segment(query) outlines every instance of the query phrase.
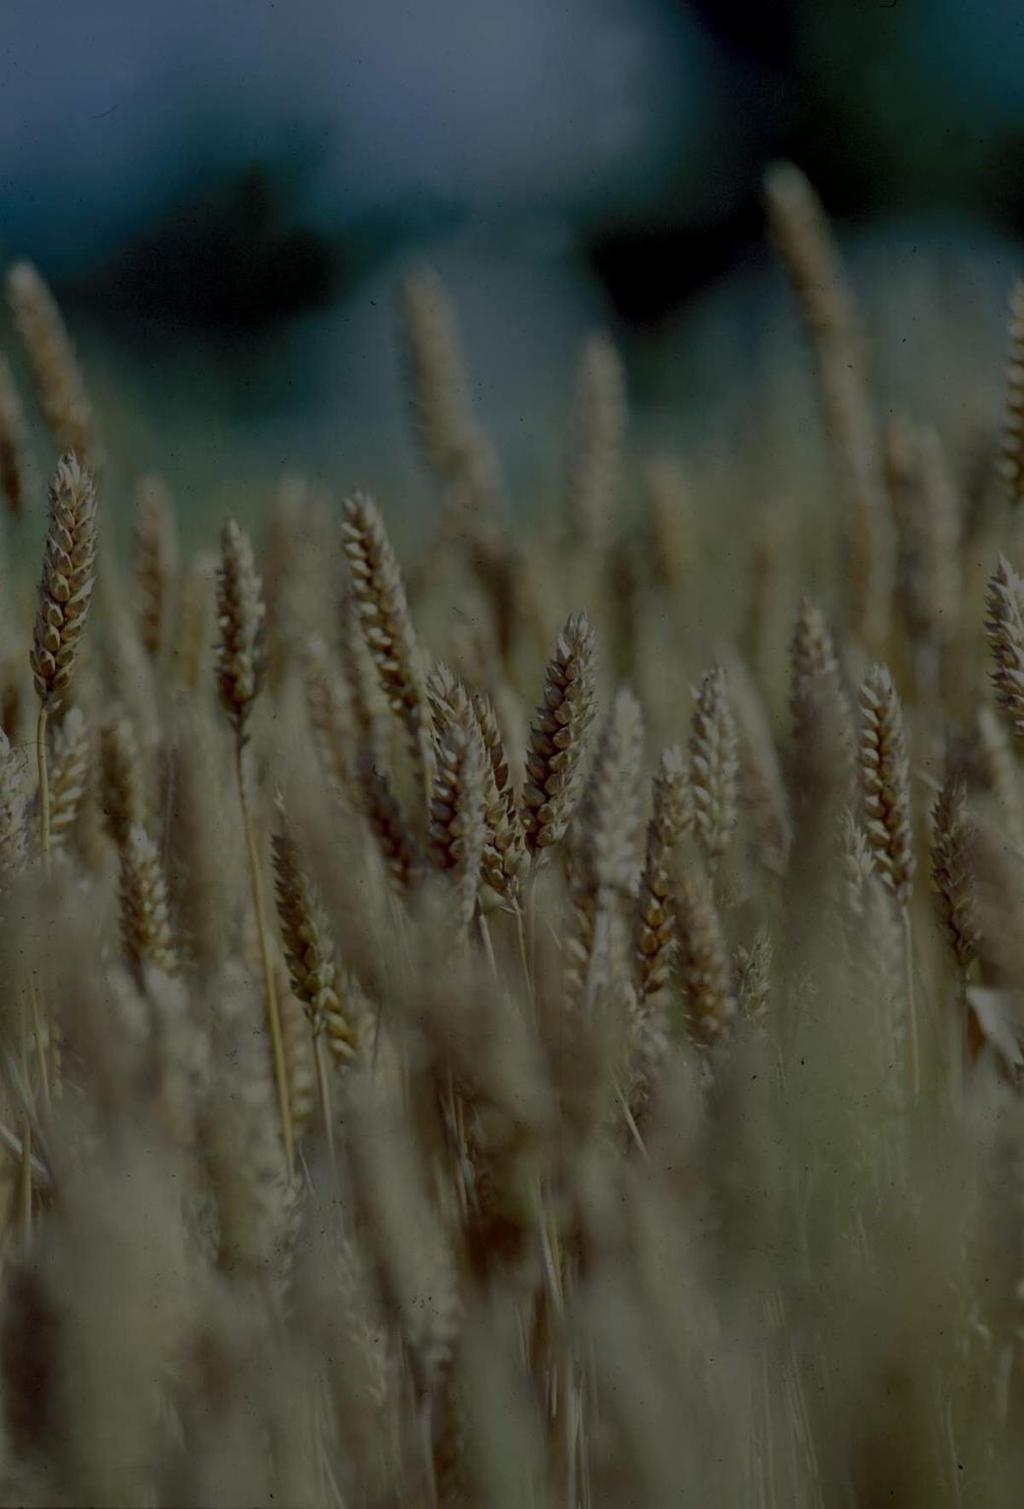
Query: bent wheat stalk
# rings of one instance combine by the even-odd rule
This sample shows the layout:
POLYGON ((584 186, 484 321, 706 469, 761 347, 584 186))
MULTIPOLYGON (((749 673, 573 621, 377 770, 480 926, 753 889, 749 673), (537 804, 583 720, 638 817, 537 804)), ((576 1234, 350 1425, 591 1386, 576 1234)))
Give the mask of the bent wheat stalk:
POLYGON ((249 717, 265 676, 265 611, 260 580, 255 568, 252 544, 234 520, 229 519, 222 529, 221 562, 217 578, 218 613, 220 633, 216 667, 220 701, 233 727, 235 772, 250 872, 251 892, 259 940, 268 1025, 284 1147, 289 1174, 294 1170, 294 1132, 289 1102, 287 1064, 266 917, 262 872, 248 795, 243 758, 249 717))

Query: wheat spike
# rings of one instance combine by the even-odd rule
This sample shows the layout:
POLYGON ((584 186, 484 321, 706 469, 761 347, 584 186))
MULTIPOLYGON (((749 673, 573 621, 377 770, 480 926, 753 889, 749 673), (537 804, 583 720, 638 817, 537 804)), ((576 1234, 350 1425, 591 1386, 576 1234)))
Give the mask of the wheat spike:
POLYGON ((488 764, 479 728, 466 698, 462 707, 440 715, 436 742, 436 767, 429 813, 430 859, 437 868, 450 874, 455 884, 458 900, 456 913, 458 930, 463 933, 470 927, 476 903, 486 834, 484 795, 485 768, 488 764))
POLYGON ((176 582, 178 554, 173 500, 166 484, 160 477, 148 476, 141 479, 137 491, 134 527, 134 563, 139 631, 142 644, 150 658, 157 661, 164 651, 176 582))
POLYGON ((305 1011, 315 1037, 324 1032, 332 1059, 339 1066, 350 1062, 358 1047, 357 1025, 339 991, 334 946, 328 932, 326 918, 315 889, 301 864, 297 848, 287 826, 283 804, 278 800, 278 825, 272 840, 277 911, 292 990, 305 1011))
POLYGON ((49 786, 51 843, 57 851, 65 844, 77 818, 86 790, 90 762, 92 755, 89 725, 81 709, 76 706, 69 709, 54 731, 49 786))
POLYGON ((1018 742, 1024 742, 1024 581, 1002 555, 988 584, 986 600, 987 611, 986 632, 993 664, 991 674, 998 706, 1018 742))
POLYGON ((216 673, 221 704, 236 732, 238 739, 244 742, 248 722, 254 702, 262 686, 265 673, 265 610, 260 579, 256 571, 251 541, 233 519, 224 523, 221 536, 221 558, 217 578, 217 603, 220 635, 217 650, 216 673))
POLYGON ((620 487, 626 418, 625 385, 620 357, 609 337, 600 333, 588 339, 580 359, 567 484, 567 510, 573 537, 579 546, 597 553, 605 549, 614 531, 616 506, 620 487))
POLYGON ((44 418, 56 448, 61 453, 74 452, 95 477, 102 473, 104 458, 89 398, 75 352, 57 304, 47 284, 32 263, 22 261, 11 266, 7 278, 7 291, 17 330, 28 359, 44 418))
POLYGON ((689 777, 694 809, 695 829, 710 868, 714 869, 726 851, 734 833, 738 816, 738 749, 736 728, 727 690, 726 674, 722 666, 714 666, 706 673, 693 693, 694 709, 689 747, 689 777))
POLYGON ((95 582, 96 524, 96 495, 92 478, 71 453, 59 461, 50 488, 50 509, 31 659, 35 688, 42 707, 48 711, 59 705, 71 682, 95 582))
POLYGON ((841 531, 843 580, 848 583, 852 630, 869 650, 880 650, 888 631, 894 563, 892 530, 887 511, 879 445, 868 395, 863 346, 856 311, 821 203, 803 173, 791 163, 778 163, 765 176, 765 193, 772 231, 796 295, 815 358, 828 443, 844 507, 841 531))
POLYGON ((865 809, 866 833, 878 875, 902 907, 909 901, 915 866, 911 832, 908 766, 900 702, 887 667, 876 665, 870 669, 860 689, 861 725, 859 767, 865 809))
POLYGON ((399 896, 408 896, 420 875, 421 866, 418 853, 386 774, 365 759, 361 763, 359 775, 364 811, 392 886, 399 896))
POLYGON ((5 357, 0 353, 0 492, 12 516, 17 519, 22 517, 34 489, 34 478, 26 444, 26 421, 12 371, 5 357))
POLYGON ((523 824, 527 846, 531 853, 557 843, 566 830, 576 801, 578 772, 593 713, 596 662, 594 633, 584 613, 570 616, 562 630, 545 671, 544 697, 531 726, 526 759, 526 775, 522 797, 523 824))
POLYGON ((208 642, 212 639, 212 627, 217 561, 212 552, 201 551, 190 561, 182 577, 173 652, 176 680, 181 688, 194 692, 202 685, 207 671, 208 642))
POLYGON ((494 893, 514 905, 518 903, 526 870, 526 852, 521 819, 511 779, 503 740, 494 706, 484 694, 476 694, 473 699, 473 708, 487 758, 484 775, 484 810, 486 837, 482 863, 483 881, 494 893))
POLYGON ((653 811, 647 827, 645 860, 640 882, 634 933, 634 948, 641 1001, 661 991, 667 985, 675 948, 675 913, 671 897, 670 863, 673 850, 693 825, 693 808, 684 756, 678 745, 663 751, 653 782, 653 811))
POLYGON ((1024 280, 1016 279, 1011 295, 1009 317, 1009 352, 1005 380, 1002 450, 1002 471, 1008 499, 1016 507, 1024 498, 1024 280))
POLYGON ((0 876, 15 874, 24 867, 27 851, 26 810, 26 796, 24 782, 24 762, 19 751, 13 749, 6 735, 0 730, 0 876))
POLYGON ((968 809, 966 786, 962 779, 952 776, 944 784, 932 811, 931 872, 939 920, 960 969, 967 971, 979 952, 979 935, 973 866, 974 826, 968 809))
POLYGON ((640 767, 643 754, 643 722, 640 707, 633 693, 624 687, 617 690, 599 737, 595 758, 574 822, 574 859, 597 896, 629 898, 634 894, 638 867, 637 836, 640 821, 639 802, 640 767))
POLYGON ((376 504, 365 494, 355 493, 344 502, 343 537, 352 595, 365 641, 389 706, 404 727, 415 766, 428 790, 433 775, 422 655, 409 611, 400 570, 376 504))
POLYGON ((699 1042, 711 1042, 726 1029, 736 1013, 737 1004, 719 916, 706 881, 698 872, 690 870, 681 876, 674 887, 678 947, 677 965, 692 1031, 699 1042))
POLYGON ((343 682, 330 665, 326 646, 320 638, 314 637, 307 642, 305 657, 305 688, 307 709, 322 769, 329 784, 336 794, 346 797, 354 790, 356 779, 355 770, 358 754, 351 705, 343 682))
POLYGON ((733 952, 732 970, 738 1010, 741 1016, 748 1020, 759 1021, 765 1017, 771 992, 771 973, 773 950, 770 935, 763 927, 758 932, 750 946, 738 945, 733 952))
POLYGON ((143 822, 145 815, 140 779, 141 764, 139 751, 133 727, 127 717, 116 715, 102 725, 100 733, 100 803, 108 833, 119 851, 124 847, 132 827, 143 822))
POLYGON ((172 938, 165 881, 155 846, 141 825, 136 823, 130 828, 121 856, 120 886, 122 947, 126 962, 141 983, 145 967, 149 965, 169 976, 177 975, 178 961, 172 938))

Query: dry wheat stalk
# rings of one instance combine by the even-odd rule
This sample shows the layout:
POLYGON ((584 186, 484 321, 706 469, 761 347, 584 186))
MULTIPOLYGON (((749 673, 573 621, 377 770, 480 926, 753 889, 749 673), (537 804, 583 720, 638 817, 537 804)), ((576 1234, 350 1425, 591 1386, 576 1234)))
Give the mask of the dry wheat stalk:
POLYGON ((640 882, 634 932, 634 945, 640 1000, 656 994, 667 985, 675 947, 675 912, 671 897, 670 863, 673 850, 693 825, 693 808, 683 753, 677 745, 663 751, 653 782, 653 811, 647 827, 645 860, 640 882))
POLYGON ((220 635, 216 667, 220 702, 235 732, 235 774, 248 856, 253 908, 259 939, 268 1031, 270 1037, 282 1135, 289 1178, 294 1166, 294 1151, 282 1033, 263 894, 262 862, 256 842, 243 761, 249 716, 265 675, 265 611, 261 584, 255 566, 251 541, 232 519, 223 525, 221 540, 221 562, 217 580, 220 635))
POLYGON ((1009 338, 1010 348, 1005 377, 1002 472, 1009 501, 1016 506, 1024 499, 1024 280, 1017 279, 1011 294, 1009 321, 1009 338))
POLYGON ((146 476, 140 480, 137 491, 134 527, 134 572, 136 585, 139 632, 144 649, 154 661, 164 652, 176 584, 178 557, 174 505, 167 484, 158 476, 146 476))
POLYGON ((988 584, 986 599, 987 615, 985 628, 993 663, 991 674, 998 706, 1018 742, 1024 742, 1024 582, 1004 556, 1000 556, 997 567, 988 584))
POLYGON ((7 291, 16 326, 29 362, 44 417, 56 448, 60 452, 74 452, 94 476, 102 472, 104 458, 87 392, 75 352, 54 297, 36 268, 24 260, 11 266, 7 278, 7 291))
POLYGON ((978 953, 979 935, 973 866, 974 826, 968 806, 966 787, 962 779, 952 775, 945 783, 932 810, 931 872, 939 920, 960 969, 967 972, 978 953))
POLYGON ((178 973, 178 960, 171 933, 166 886, 156 847, 140 823, 131 827, 121 854, 120 888, 122 947, 126 961, 141 984, 145 966, 152 966, 170 977, 178 973))
POLYGON ((34 490, 34 479, 26 445, 26 421, 12 371, 6 359, 0 353, 0 491, 12 516, 17 519, 23 516, 29 499, 34 490))
POLYGON ((726 851, 735 831, 738 815, 738 780, 739 770, 736 727, 727 689, 726 674, 722 666, 713 666, 704 676, 699 686, 693 690, 694 708, 689 745, 689 782, 693 801, 695 830, 712 873, 726 851))
POLYGON ((870 669, 860 689, 861 725, 859 764, 865 811, 866 833, 877 873, 902 908, 910 899, 915 864, 911 831, 909 775, 900 702, 887 667, 878 664, 870 669))
POLYGON ((707 883, 700 872, 690 869, 677 879, 673 888, 676 916, 677 952, 676 962, 691 1028, 698 1042, 711 1042, 725 1030, 736 1013, 737 1005, 720 919, 707 883))
POLYGON ((343 538, 353 602, 358 612, 360 627, 391 710, 405 728, 410 750, 425 791, 429 792, 433 773, 422 653, 412 623, 399 567, 375 502, 363 493, 355 493, 344 502, 343 538))
POLYGON ((816 363, 827 437, 844 508, 841 532, 843 542, 842 579, 848 583, 851 629, 868 650, 881 650, 888 632, 893 569, 893 539, 887 511, 878 441, 869 399, 863 344, 855 308, 821 203, 803 173, 791 163, 775 164, 765 176, 765 192, 772 231, 799 304, 816 363))
POLYGON ((527 846, 531 853, 557 843, 564 833, 575 805, 578 772, 593 712, 596 661, 594 633, 584 613, 568 618, 545 670, 544 699, 531 725, 522 798, 523 827, 527 846))

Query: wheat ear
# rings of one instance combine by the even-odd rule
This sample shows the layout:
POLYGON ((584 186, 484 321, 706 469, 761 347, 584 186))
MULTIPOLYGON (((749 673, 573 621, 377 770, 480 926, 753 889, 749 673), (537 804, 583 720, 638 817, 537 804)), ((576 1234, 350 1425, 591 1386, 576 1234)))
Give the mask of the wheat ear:
POLYGON ((514 909, 518 908, 526 864, 526 853, 522 825, 497 715, 491 701, 481 693, 473 697, 473 708, 487 757, 484 780, 486 839, 482 866, 484 883, 495 895, 504 899, 514 909))
POLYGON ((678 948, 677 965, 692 1029, 699 1042, 710 1043, 723 1032, 736 1014, 737 1004, 720 919, 707 883, 699 872, 691 870, 680 876, 674 887, 678 948))
POLYGON ((102 726, 100 733, 100 803, 108 833, 119 851, 123 848, 133 825, 143 822, 145 816, 144 805, 140 784, 140 756, 134 729, 127 717, 115 715, 102 726))
POLYGON ((893 538, 886 502, 878 440, 868 395, 863 346, 856 310, 822 205, 804 174, 791 163, 778 163, 765 174, 765 192, 770 224, 783 262, 797 298, 816 364, 827 439, 844 509, 841 532, 844 546, 843 579, 849 583, 853 631, 869 649, 879 650, 888 631, 893 571, 893 538))
POLYGON ((71 453, 59 461, 50 487, 49 502, 50 509, 32 651, 30 657, 38 703, 37 738, 40 831, 44 866, 50 867, 50 811, 46 749, 48 715, 59 705, 71 682, 95 582, 96 532, 96 495, 92 478, 71 453))
POLYGON ((103 455, 90 402, 76 355, 58 306, 47 284, 32 263, 22 261, 11 266, 7 279, 7 292, 17 330, 28 359, 43 415, 58 452, 74 451, 95 476, 102 471, 103 455))
POLYGON ((400 570, 377 505, 366 495, 358 492, 345 501, 342 539, 349 568, 352 600, 356 608, 365 642, 375 665, 378 679, 391 709, 405 729, 410 751, 428 801, 433 774, 423 659, 410 614, 400 570))
POLYGON ((1000 557, 995 571, 989 580, 986 599, 987 615, 985 627, 993 664, 991 675, 994 686, 996 701, 1018 744, 1024 743, 1024 582, 1006 559, 1000 557))
POLYGON ((621 362, 611 338, 599 333, 589 339, 580 358, 567 483, 567 510, 573 537, 580 547, 595 554, 604 551, 613 533, 621 477, 626 418, 625 384, 621 362))
POLYGON ((594 633, 585 615, 581 613, 567 619, 545 671, 544 698, 530 727, 522 805, 525 840, 531 854, 556 843, 563 836, 575 805, 579 768, 593 714, 596 661, 594 633))
POLYGON ((738 817, 738 749, 736 727, 728 695, 725 671, 720 665, 709 670, 693 693, 694 708, 689 746, 689 771, 696 831, 708 864, 709 872, 713 873, 732 840, 738 817))
POLYGON ((464 692, 457 704, 440 712, 436 740, 436 767, 429 812, 429 854, 432 864, 452 877, 456 895, 456 925, 458 934, 464 937, 472 921, 476 905, 486 833, 485 822, 484 783, 487 760, 480 731, 464 692))
POLYGON ((946 780, 932 810, 931 872, 940 923, 960 970, 966 973, 978 954, 979 936, 973 860, 975 829, 968 807, 966 785, 962 778, 952 776, 946 780))
POLYGON ((216 669, 220 701, 234 731, 235 774, 248 857, 253 907, 259 938, 267 1020, 284 1147, 289 1177, 294 1169, 293 1126, 288 1099, 287 1069, 263 892, 263 878, 250 807, 243 757, 250 714, 265 677, 265 611, 260 580, 256 570, 251 542, 234 520, 226 521, 221 535, 221 560, 217 578, 219 636, 216 669))
POLYGON ((126 960, 141 985, 145 968, 151 966, 170 976, 178 973, 178 960, 171 933, 166 884, 155 845, 140 823, 131 826, 121 851, 120 897, 121 907, 122 947, 126 960))
POLYGON ((1024 280, 1017 279, 1012 290, 1009 314, 1009 351, 1005 380, 1002 449, 1002 471, 1008 497, 1011 504, 1018 507, 1024 499, 1024 280))
POLYGON ((69 709, 54 733, 49 784, 51 850, 60 852, 75 823, 84 798, 89 776, 89 766, 92 752, 89 726, 80 708, 76 706, 69 709))
POLYGON ((909 773, 900 702, 887 667, 876 665, 870 669, 860 688, 861 728, 859 751, 859 768, 864 807, 867 839, 877 875, 899 906, 904 932, 912 1079, 915 1096, 920 1088, 919 1049, 914 997, 912 946, 909 909, 915 865, 911 827, 909 773))
POLYGON ((140 639, 148 655, 155 661, 162 655, 167 637, 167 630, 177 573, 178 557, 174 504, 168 487, 157 475, 141 478, 137 491, 134 527, 134 569, 140 639))
POLYGON ((675 946, 675 914, 671 899, 670 860, 673 849, 693 826, 693 808, 684 756, 678 745, 663 751, 653 782, 653 811, 647 826, 645 860, 640 882, 634 933, 634 950, 641 1003, 667 986, 675 946))
POLYGON ((16 873, 24 867, 27 851, 26 818, 26 795, 24 787, 24 765, 19 752, 12 748, 6 734, 0 729, 0 878, 16 873))
POLYGON ((272 839, 276 902, 281 935, 293 992, 306 1013, 313 1036, 319 1095, 328 1146, 333 1159, 334 1142, 329 1089, 323 1058, 323 1036, 335 1065, 350 1063, 359 1044, 356 1023, 338 992, 334 949, 316 890, 303 868, 294 839, 289 831, 283 803, 278 799, 278 825, 272 839))

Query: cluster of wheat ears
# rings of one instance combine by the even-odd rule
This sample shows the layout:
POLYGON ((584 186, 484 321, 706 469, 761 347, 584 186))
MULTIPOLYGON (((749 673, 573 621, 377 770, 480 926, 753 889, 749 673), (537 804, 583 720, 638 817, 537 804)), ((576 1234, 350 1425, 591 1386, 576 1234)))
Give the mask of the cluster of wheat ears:
POLYGON ((767 215, 807 333, 831 472, 814 507, 834 521, 836 570, 788 595, 778 556, 757 555, 755 580, 715 580, 717 598, 747 594, 742 631, 693 606, 701 576, 685 467, 663 458, 627 468, 623 374, 611 341, 594 337, 581 359, 562 508, 534 529, 511 525, 496 459, 474 413, 449 302, 429 274, 406 283, 402 321, 416 436, 439 503, 435 535, 403 571, 376 502, 356 491, 340 507, 300 480, 282 484, 259 554, 239 522, 224 523, 218 552, 180 560, 172 495, 156 475, 138 482, 131 570, 103 543, 107 463, 76 354, 46 283, 24 262, 7 275, 20 365, 0 361, 0 485, 19 541, 34 527, 33 450, 19 394, 27 379, 55 452, 39 587, 8 569, 0 617, 0 1197, 0 1494, 4 1503, 293 1506, 986 1505, 1018 1503, 1024 1460, 1024 1119, 1017 1080, 1024 955, 1024 583, 1010 562, 1024 502, 1024 291, 1014 299, 1002 442, 973 488, 935 430, 902 415, 879 424, 855 306, 817 198, 797 169, 780 165, 766 178, 767 215), (788 645, 772 639, 780 600, 792 623, 788 645))

